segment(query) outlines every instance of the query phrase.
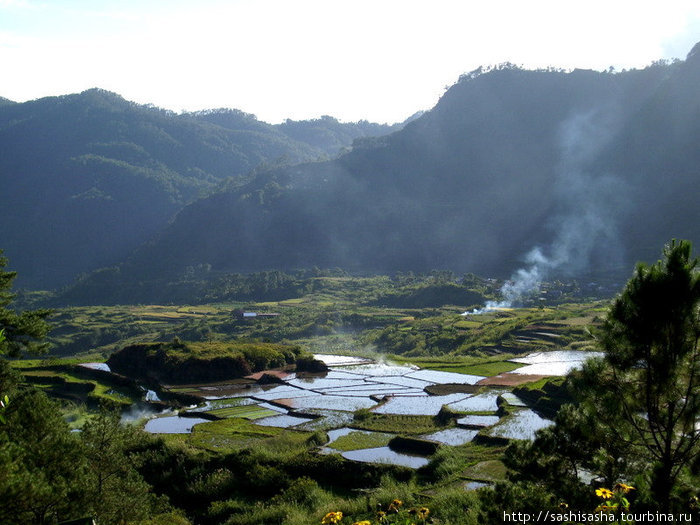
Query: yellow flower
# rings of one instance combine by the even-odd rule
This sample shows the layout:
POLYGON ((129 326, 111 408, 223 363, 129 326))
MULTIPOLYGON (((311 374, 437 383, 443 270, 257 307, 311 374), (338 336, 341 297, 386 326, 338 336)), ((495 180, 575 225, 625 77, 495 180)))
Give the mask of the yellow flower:
POLYGON ((617 483, 614 488, 616 491, 620 491, 625 494, 629 493, 632 490, 637 490, 632 486, 628 485, 624 483, 617 483))
POLYGON ((371 525, 371 522, 367 520, 362 521, 353 523, 353 525, 371 525))
POLYGON ((324 516, 322 521, 322 525, 330 525, 339 523, 342 519, 343 515, 342 512, 330 512, 324 516))
POLYGON ((388 508, 388 511, 398 513, 399 509, 402 505, 403 503, 402 501, 398 499, 394 499, 390 504, 388 508))
POLYGON ((386 523, 387 519, 386 516, 386 512, 380 510, 378 511, 377 512, 377 517, 379 521, 379 523, 386 523))
POLYGON ((421 507, 421 508, 417 510, 417 516, 421 519, 425 520, 428 516, 430 512, 428 508, 426 507, 421 507))
POLYGON ((606 488, 600 488, 596 490, 596 495, 604 499, 609 499, 613 496, 613 492, 606 488))

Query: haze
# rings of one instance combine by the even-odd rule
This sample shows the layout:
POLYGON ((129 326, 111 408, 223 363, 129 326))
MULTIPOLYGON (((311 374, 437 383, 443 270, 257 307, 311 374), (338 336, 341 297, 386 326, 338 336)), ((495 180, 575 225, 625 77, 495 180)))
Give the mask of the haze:
POLYGON ((0 63, 3 73, 0 95, 16 101, 77 92, 96 86, 113 91, 131 100, 179 111, 221 107, 239 108, 269 122, 332 115, 342 120, 401 121, 420 109, 430 109, 447 87, 462 74, 478 67, 507 61, 526 67, 621 69, 642 67, 658 59, 682 58, 700 37, 700 3, 689 1, 641 4, 633 1, 543 2, 381 1, 274 0, 202 1, 67 1, 0 0, 0 63))

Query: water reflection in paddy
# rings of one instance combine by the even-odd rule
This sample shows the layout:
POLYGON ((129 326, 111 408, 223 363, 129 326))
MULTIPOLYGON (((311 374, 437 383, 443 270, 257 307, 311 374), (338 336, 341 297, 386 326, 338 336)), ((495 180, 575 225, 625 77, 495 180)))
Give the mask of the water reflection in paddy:
POLYGON ((407 377, 429 381, 434 383, 447 384, 451 383, 460 384, 466 384, 473 385, 484 378, 484 376, 480 376, 450 372, 421 369, 407 374, 407 377))
POLYGON ((419 369, 418 367, 407 365, 393 365, 382 363, 371 363, 362 365, 346 367, 341 367, 340 370, 350 373, 366 376, 402 376, 419 369))
POLYGON ((536 430, 548 427, 554 424, 553 421, 543 418, 531 410, 525 409, 516 412, 501 423, 495 426, 490 430, 489 435, 498 437, 502 437, 512 439, 523 439, 534 440, 536 430))
POLYGON ((377 384, 373 385, 368 385, 360 387, 337 389, 327 389, 320 391, 325 394, 330 395, 340 395, 358 397, 366 397, 376 395, 384 395, 405 394, 422 395, 423 391, 415 389, 398 386, 377 384))
POLYGON ((511 392, 506 392, 502 394, 502 398, 510 405, 513 406, 525 407, 528 405, 516 395, 511 392))
POLYGON ((550 362, 575 361, 582 361, 591 357, 603 357, 603 352, 591 352, 576 350, 557 350, 559 351, 538 352, 522 357, 510 359, 511 362, 526 364, 534 364, 550 362))
POLYGON ((363 357, 349 356, 338 355, 324 354, 314 354, 314 358, 324 363, 328 366, 334 366, 349 365, 366 363, 371 362, 371 360, 363 357))
POLYGON ((500 420, 499 416, 479 415, 468 415, 460 418, 456 421, 458 425, 462 425, 466 427, 485 427, 495 425, 500 420))
POLYGON ((239 398, 226 398, 222 399, 208 400, 203 406, 192 409, 193 412, 205 412, 210 410, 240 406, 244 406, 251 405, 256 403, 253 399, 245 397, 241 397, 239 398))
POLYGON ((421 436, 422 438, 453 446, 461 445, 472 441, 478 432, 479 431, 459 428, 450 428, 427 435, 421 436))
POLYGON ((194 418, 175 416, 170 416, 149 420, 146 424, 144 429, 146 432, 159 434, 182 433, 190 433, 194 425, 201 423, 208 422, 209 420, 201 418, 194 418))
POLYGON ((365 385, 363 378, 345 379, 340 379, 316 377, 308 377, 304 378, 297 378, 287 383, 301 388, 318 390, 325 388, 335 388, 359 386, 365 385))
POLYGON ((111 372, 111 370, 108 364, 106 363, 96 362, 93 362, 89 363, 83 363, 79 364, 79 366, 95 370, 105 371, 107 372, 111 372))
POLYGON ((360 409, 373 407, 377 403, 367 397, 359 397, 320 395, 290 399, 287 404, 292 408, 301 409, 312 408, 349 411, 353 412, 360 409))
POLYGON ((520 374, 547 375, 553 375, 557 376, 564 375, 575 369, 580 369, 588 358, 602 357, 604 353, 598 352, 593 352, 561 350, 559 351, 534 353, 524 357, 512 359, 511 362, 521 363, 527 365, 512 371, 511 373, 520 374))
POLYGON ((258 393, 253 394, 253 398, 265 400, 286 399, 299 397, 316 396, 319 394, 312 391, 285 385, 280 385, 258 393))
POLYGON ((498 397, 504 392, 501 391, 494 391, 469 397, 463 400, 450 404, 449 407, 454 410, 462 412, 473 412, 492 411, 494 412, 498 409, 497 402, 498 397))
POLYGON ((409 415, 437 415, 440 411, 442 405, 453 403, 467 398, 469 394, 460 393, 441 396, 411 397, 413 396, 394 397, 390 399, 384 404, 373 409, 374 413, 386 414, 409 415))
POLYGON ((273 416, 256 420, 255 424, 264 426, 268 426, 284 428, 288 428, 296 426, 309 421, 308 418, 299 417, 291 415, 283 414, 284 415, 273 416))
POLYGON ((468 491, 477 490, 481 488, 488 487, 492 485, 490 484, 485 482, 473 481, 469 481, 464 484, 464 488, 468 491))
POLYGON ((347 435, 357 430, 347 427, 331 430, 327 432, 329 439, 328 445, 332 444, 336 440, 340 437, 347 435))
POLYGON ((376 377, 368 378, 367 382, 386 384, 416 388, 421 390, 430 385, 434 384, 433 382, 402 376, 388 376, 386 377, 376 377))
POLYGON ((351 412, 330 410, 310 409, 305 409, 303 413, 320 416, 318 418, 310 420, 295 428, 302 430, 309 431, 324 430, 328 431, 333 428, 342 427, 349 424, 353 421, 354 417, 351 412))
POLYGON ((428 464, 429 460, 425 457, 395 452, 388 447, 379 447, 377 448, 363 449, 345 452, 342 453, 342 456, 350 460, 363 462, 384 463, 404 466, 412 468, 419 468, 428 464))

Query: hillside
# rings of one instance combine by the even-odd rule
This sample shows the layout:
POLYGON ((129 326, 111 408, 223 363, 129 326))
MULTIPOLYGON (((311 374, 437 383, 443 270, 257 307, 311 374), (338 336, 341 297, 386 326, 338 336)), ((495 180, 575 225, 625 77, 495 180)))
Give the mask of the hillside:
POLYGON ((229 380, 242 377, 257 371, 294 364, 301 351, 300 347, 280 344, 231 342, 225 343, 184 343, 177 340, 170 343, 155 343, 130 345, 116 352, 109 358, 108 363, 111 369, 121 374, 146 380, 180 383, 199 381, 229 380))
POLYGON ((163 228, 177 211, 190 202, 213 191, 225 180, 239 185, 259 166, 306 161, 332 157, 358 137, 371 133, 388 133, 393 127, 366 123, 345 124, 330 118, 272 126, 238 110, 214 110, 180 115, 153 107, 137 105, 107 91, 92 89, 79 94, 46 98, 24 103, 0 99, 0 179, 3 189, 3 204, 0 208, 0 219, 4 226, 0 244, 19 272, 21 285, 35 287, 56 287, 67 283, 80 273, 122 260, 129 252, 163 228), (308 128, 309 142, 298 130, 308 128))
POLYGON ((435 108, 391 135, 356 142, 352 151, 334 160, 267 170, 243 187, 227 188, 181 210, 174 222, 151 243, 141 248, 124 267, 124 274, 144 279, 181 275, 183 267, 204 264, 216 271, 255 271, 268 268, 337 267, 366 272, 421 271, 437 268, 505 276, 523 264, 523 259, 535 246, 531 264, 546 273, 578 276, 592 269, 610 271, 649 257, 672 236, 700 241, 700 213, 695 202, 700 189, 700 89, 700 54, 692 51, 685 62, 657 63, 645 69, 620 72, 525 70, 508 65, 467 75, 445 93, 435 108))

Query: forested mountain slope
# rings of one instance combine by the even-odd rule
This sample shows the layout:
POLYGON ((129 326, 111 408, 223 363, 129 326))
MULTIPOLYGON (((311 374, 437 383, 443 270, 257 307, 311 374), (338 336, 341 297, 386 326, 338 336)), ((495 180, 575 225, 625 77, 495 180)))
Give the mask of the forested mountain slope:
POLYGON ((237 110, 214 110, 180 115, 149 106, 137 105, 105 90, 93 89, 79 94, 46 98, 19 104, 0 98, 0 182, 4 191, 0 219, 3 225, 0 244, 19 272, 21 285, 50 287, 66 284, 79 273, 117 262, 167 224, 174 214, 186 204, 214 190, 226 179, 240 184, 257 166, 290 163, 333 157, 356 138, 375 133, 387 133, 396 128, 364 122, 351 124, 341 123, 329 117, 305 122, 290 122, 275 126, 259 121, 253 116, 237 110))
POLYGON ((576 275, 591 268, 612 269, 652 254, 672 236, 700 240, 700 147, 700 55, 697 45, 685 61, 657 63, 645 69, 620 72, 525 70, 508 65, 467 75, 446 92, 435 108, 391 135, 356 142, 352 151, 334 160, 273 169, 260 174, 245 187, 230 187, 182 209, 171 226, 131 257, 124 274, 141 278, 180 274, 184 267, 205 263, 215 270, 238 271, 316 266, 365 271, 428 270, 434 267, 504 276, 523 264, 523 257, 535 247, 541 247, 533 260, 540 260, 548 271, 576 275))

